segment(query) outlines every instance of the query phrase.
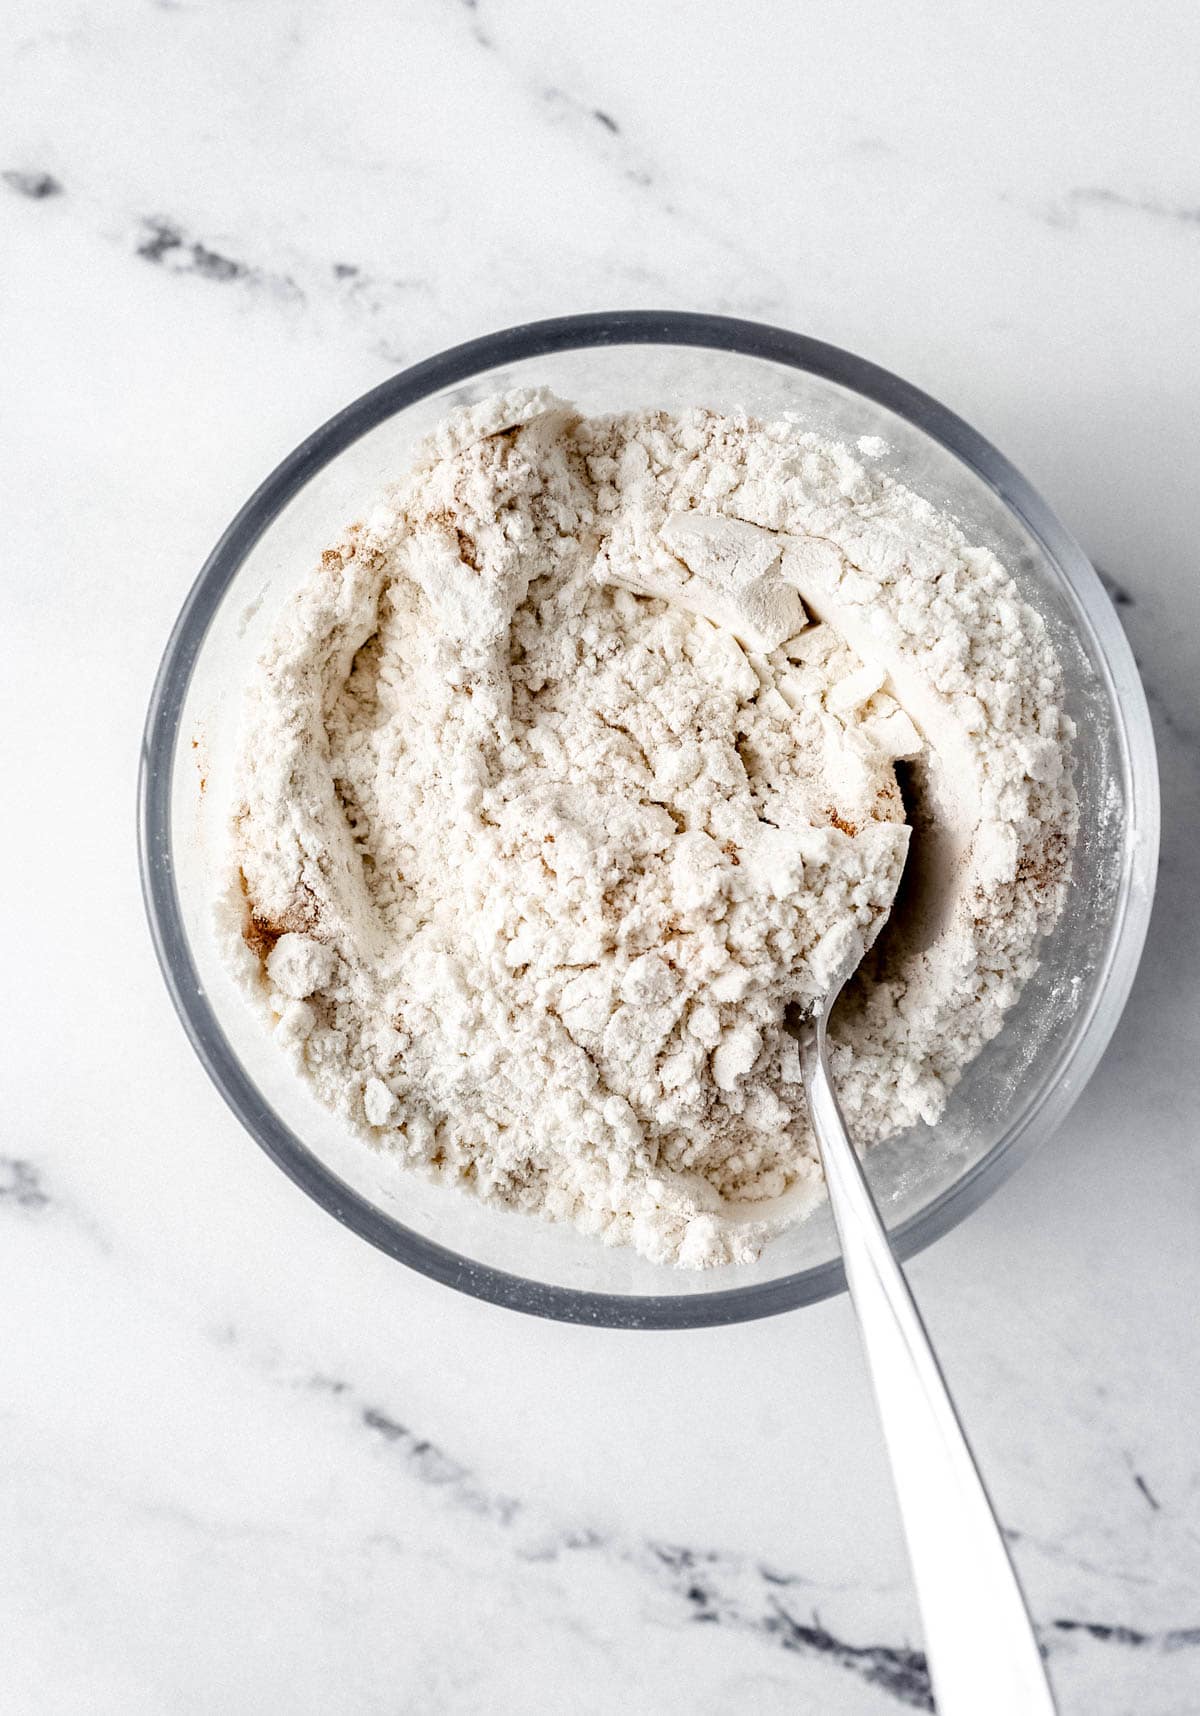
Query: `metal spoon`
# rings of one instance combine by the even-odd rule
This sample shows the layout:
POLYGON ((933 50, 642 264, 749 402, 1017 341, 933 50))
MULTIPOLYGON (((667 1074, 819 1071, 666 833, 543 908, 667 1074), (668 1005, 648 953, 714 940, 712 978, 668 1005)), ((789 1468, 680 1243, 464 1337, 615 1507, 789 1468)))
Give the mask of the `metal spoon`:
POLYGON ((1027 1608, 997 1520, 926 1331, 845 1128, 827 1063, 827 1025, 833 1005, 862 958, 859 945, 839 970, 824 1001, 810 1015, 791 1008, 785 1024, 799 1044, 801 1072, 857 1319, 887 1446, 924 1627, 927 1658, 939 1716, 1054 1716, 1055 1706, 1027 1608))

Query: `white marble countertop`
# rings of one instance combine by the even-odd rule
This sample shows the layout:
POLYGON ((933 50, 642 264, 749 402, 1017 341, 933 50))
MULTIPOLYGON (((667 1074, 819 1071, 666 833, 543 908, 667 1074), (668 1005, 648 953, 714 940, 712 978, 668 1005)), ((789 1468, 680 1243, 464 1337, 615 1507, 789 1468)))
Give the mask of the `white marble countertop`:
POLYGON ((1103 1065, 1059 1136, 982 1210, 913 1265, 912 1276, 1008 1526, 1066 1713, 1194 1716, 1200 1705, 1200 1273, 1198 791, 1200 140, 1200 17, 1193 5, 988 7, 878 0, 850 8, 620 4, 569 10, 523 0, 233 4, 228 0, 11 0, 2 20, 3 490, 6 1051, 0 1155, 0 1703, 8 1713, 237 1713, 881 1713, 928 1706, 917 1621, 878 1435, 845 1300, 761 1324, 688 1335, 613 1334, 541 1323, 453 1295, 378 1255, 302 1197, 241 1132, 200 1070, 169 1007, 143 925, 133 844, 133 780, 148 689, 171 621, 206 550, 250 488, 312 425, 395 368, 469 335, 540 315, 617 306, 708 308, 780 322, 858 350, 942 397, 1017 460, 1107 571, 1146 676, 1160 743, 1167 818, 1159 903, 1136 993, 1103 1065))

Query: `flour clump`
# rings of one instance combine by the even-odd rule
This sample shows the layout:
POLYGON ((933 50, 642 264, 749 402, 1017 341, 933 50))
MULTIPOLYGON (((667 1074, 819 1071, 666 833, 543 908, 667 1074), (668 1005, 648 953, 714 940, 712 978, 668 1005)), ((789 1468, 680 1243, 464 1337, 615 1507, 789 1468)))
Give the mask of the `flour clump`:
POLYGON ((834 1023, 835 1071, 851 1128, 866 1143, 939 1113, 955 1077, 1002 1022, 1058 912, 1075 823, 1059 671, 1043 627, 995 557, 890 478, 796 424, 695 410, 589 417, 534 389, 489 400, 447 420, 380 505, 324 554, 285 607, 251 690, 232 827, 238 963, 285 1046, 321 1096, 382 1151, 490 1201, 562 1220, 660 1261, 695 1267, 745 1260, 810 1205, 821 1183, 784 1009, 820 998, 849 935, 870 948, 893 906, 911 835, 897 762, 918 805, 928 878, 909 933, 885 936, 834 1023))

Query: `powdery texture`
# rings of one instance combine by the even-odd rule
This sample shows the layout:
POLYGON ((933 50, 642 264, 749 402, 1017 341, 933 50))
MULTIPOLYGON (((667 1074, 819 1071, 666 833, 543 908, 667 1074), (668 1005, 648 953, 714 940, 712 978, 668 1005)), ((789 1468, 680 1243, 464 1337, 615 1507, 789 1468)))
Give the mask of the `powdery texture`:
POLYGON ((995 559, 914 495, 788 420, 766 423, 699 410, 587 419, 542 392, 523 392, 457 414, 434 435, 386 503, 328 552, 285 610, 252 692, 234 834, 243 962, 283 1041, 325 1099, 383 1150, 499 1203, 562 1219, 656 1259, 695 1267, 748 1259, 810 1204, 820 1178, 783 1009, 820 997, 849 940, 871 944, 894 900, 910 838, 893 762, 909 757, 922 871, 835 1023, 835 1072, 850 1127, 865 1142, 939 1115, 951 1083, 998 1026, 1036 963, 1035 941, 1056 919, 1074 822, 1058 670, 1043 627, 995 559))

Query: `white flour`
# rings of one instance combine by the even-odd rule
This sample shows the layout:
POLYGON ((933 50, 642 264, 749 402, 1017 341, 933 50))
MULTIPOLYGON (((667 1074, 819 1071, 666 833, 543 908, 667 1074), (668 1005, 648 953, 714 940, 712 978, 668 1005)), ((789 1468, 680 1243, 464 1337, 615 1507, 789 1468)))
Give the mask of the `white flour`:
POLYGON ((1056 919, 1075 820, 1057 667, 1040 618, 1021 602, 1002 567, 920 499, 799 427, 691 411, 588 420, 543 393, 520 393, 459 414, 440 430, 385 504, 329 551, 286 609, 252 692, 234 833, 241 959, 277 1030, 323 1098, 382 1149, 498 1202, 562 1219, 656 1259, 695 1267, 746 1259, 808 1204, 820 1180, 783 1008, 819 997, 849 937, 872 942, 895 896, 910 834, 892 762, 910 756, 922 871, 836 1022, 835 1072, 851 1129, 866 1142, 939 1114, 950 1084, 999 1024, 1036 962, 1035 941, 1056 919))

